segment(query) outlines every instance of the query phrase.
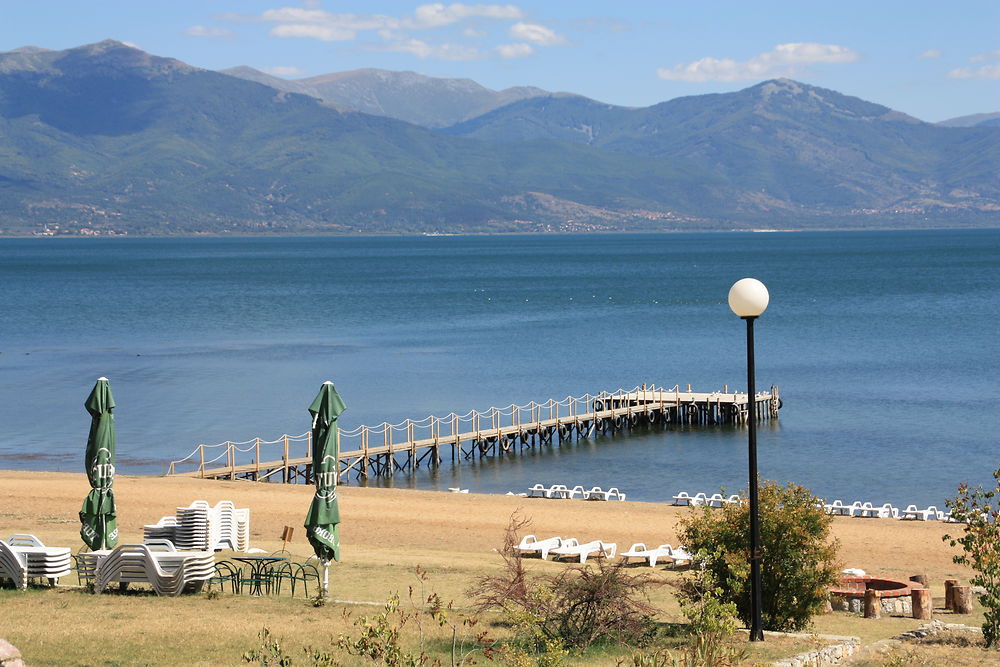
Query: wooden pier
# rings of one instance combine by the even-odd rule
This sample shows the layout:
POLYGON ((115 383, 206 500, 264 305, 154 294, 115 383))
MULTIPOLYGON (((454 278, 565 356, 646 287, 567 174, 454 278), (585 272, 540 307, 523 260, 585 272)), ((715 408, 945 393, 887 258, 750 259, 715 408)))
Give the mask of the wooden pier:
MULTIPOLYGON (((515 454, 525 449, 566 443, 600 434, 625 433, 636 427, 675 424, 703 425, 744 424, 749 420, 747 395, 724 390, 709 393, 693 392, 689 384, 686 390, 643 385, 634 389, 518 405, 437 417, 340 430, 339 483, 412 472, 422 465, 439 465, 447 454, 453 463, 515 454)), ((312 483, 310 433, 294 436, 285 435, 271 442, 260 439, 198 446, 188 457, 171 463, 167 475, 222 479, 312 483)), ((759 421, 776 418, 782 403, 777 388, 772 386, 769 392, 757 392, 755 418, 759 421)))

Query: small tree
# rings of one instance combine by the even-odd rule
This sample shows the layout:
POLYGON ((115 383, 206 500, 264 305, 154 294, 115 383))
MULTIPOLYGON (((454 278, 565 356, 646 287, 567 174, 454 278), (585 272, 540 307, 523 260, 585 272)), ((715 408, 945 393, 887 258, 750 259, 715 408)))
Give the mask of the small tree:
MULTIPOLYGON (((837 581, 839 568, 835 558, 840 543, 830 539, 831 518, 824 513, 818 500, 804 487, 792 484, 783 487, 774 482, 766 481, 759 486, 759 508, 761 547, 762 621, 766 630, 795 631, 805 628, 814 614, 820 611, 828 595, 828 588, 837 581)), ((680 523, 682 538, 689 549, 704 555, 704 567, 710 570, 721 601, 734 603, 741 620, 749 626, 751 618, 749 573, 749 507, 746 503, 716 508, 701 507, 680 523)))
POLYGON ((982 587, 986 590, 979 600, 985 609, 983 627, 984 639, 987 647, 1000 646, 1000 468, 993 472, 997 488, 988 490, 981 486, 974 488, 964 483, 959 487, 957 498, 946 501, 955 520, 964 524, 964 535, 960 537, 942 536, 952 546, 961 545, 965 553, 953 556, 953 562, 974 568, 976 575, 969 580, 973 585, 982 587))

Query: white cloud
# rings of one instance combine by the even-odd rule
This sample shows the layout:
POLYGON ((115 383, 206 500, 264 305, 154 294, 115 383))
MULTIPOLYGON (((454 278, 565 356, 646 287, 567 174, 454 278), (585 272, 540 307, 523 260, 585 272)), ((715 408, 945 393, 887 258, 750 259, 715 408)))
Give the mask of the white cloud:
POLYGON ((502 20, 513 20, 523 18, 524 12, 515 5, 473 4, 454 3, 447 6, 440 2, 417 6, 412 15, 397 17, 379 14, 337 14, 321 9, 315 3, 305 7, 283 7, 265 10, 261 14, 253 16, 234 14, 224 14, 217 18, 233 21, 253 21, 276 24, 271 31, 272 35, 282 37, 302 37, 329 41, 352 39, 360 32, 385 30, 425 30, 443 27, 473 19, 502 20))
POLYGON ((211 28, 201 25, 194 25, 185 30, 186 35, 198 37, 226 37, 232 35, 232 31, 224 28, 211 28))
POLYGON ((942 57, 943 54, 941 50, 937 49, 930 49, 923 52, 917 56, 920 59, 936 59, 942 57))
POLYGON ((775 46, 771 51, 759 54, 745 61, 707 57, 688 64, 678 64, 671 68, 661 68, 656 71, 661 79, 697 82, 712 81, 734 81, 751 80, 779 76, 795 76, 807 71, 812 64, 841 64, 855 62, 861 58, 860 53, 844 46, 813 43, 789 43, 775 46))
POLYGON ((495 50, 502 59, 513 59, 526 57, 534 54, 534 48, 529 44, 521 42, 519 43, 514 43, 497 46, 495 50))
POLYGON ((996 51, 987 52, 974 56, 969 59, 972 62, 981 62, 1000 61, 1000 50, 994 50, 996 51))
MULTIPOLYGON (((215 16, 217 20, 271 24, 269 34, 274 37, 308 39, 332 42, 367 38, 382 41, 381 45, 364 44, 368 48, 412 54, 423 59, 460 60, 477 60, 491 55, 479 42, 489 37, 486 27, 487 23, 508 23, 522 20, 526 13, 515 4, 424 3, 418 6, 410 13, 393 16, 380 14, 340 14, 326 11, 314 0, 310 0, 301 6, 285 6, 265 10, 258 14, 225 14, 215 16), (413 38, 407 33, 438 30, 435 40, 413 38), (439 32, 451 28, 446 35, 439 32)), ((523 57, 534 52, 528 41, 538 45, 563 44, 566 38, 543 26, 519 22, 510 29, 511 35, 520 43, 498 47, 492 51, 494 57, 523 57)))
POLYGON ((269 74, 282 77, 301 76, 307 72, 295 66, 273 66, 275 67, 264 68, 262 71, 269 74))
POLYGON ((414 28, 430 28, 448 25, 472 18, 503 19, 518 19, 523 17, 523 11, 515 5, 503 5, 487 4, 468 5, 461 3, 454 3, 448 6, 441 3, 432 3, 419 6, 415 9, 412 25, 408 26, 414 28))
POLYGON ((566 39, 549 28, 541 25, 518 22, 509 28, 509 34, 512 38, 544 46, 557 45, 566 44, 566 39))
POLYGON ((437 60, 458 61, 468 61, 482 59, 483 54, 477 49, 461 45, 444 43, 440 44, 434 44, 416 39, 405 39, 383 46, 383 50, 408 53, 415 55, 422 59, 432 58, 437 60))
POLYGON ((960 68, 952 70, 948 73, 948 78, 959 79, 976 79, 995 80, 1000 79, 1000 63, 999 63, 972 68, 960 68))
POLYGON ((948 78, 959 79, 974 79, 993 80, 1000 79, 1000 50, 979 54, 970 58, 969 61, 979 63, 984 62, 988 64, 972 67, 959 68, 951 70, 948 74, 948 78))
POLYGON ((282 24, 271 29, 269 33, 273 36, 283 38, 310 38, 322 41, 345 41, 352 40, 356 37, 357 33, 351 30, 333 26, 302 24, 282 24))

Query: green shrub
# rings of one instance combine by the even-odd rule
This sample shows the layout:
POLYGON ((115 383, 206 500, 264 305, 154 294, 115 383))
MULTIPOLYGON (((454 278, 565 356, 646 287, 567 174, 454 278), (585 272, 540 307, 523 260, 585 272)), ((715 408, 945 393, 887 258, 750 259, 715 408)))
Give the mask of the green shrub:
MULTIPOLYGON (((830 539, 831 517, 825 514, 818 500, 804 487, 792 484, 782 486, 766 480, 759 486, 759 513, 761 545, 762 620, 765 630, 796 631, 807 627, 812 616, 821 610, 828 595, 828 588, 836 582, 839 568, 835 558, 840 543, 830 539)), ((750 626, 749 508, 746 503, 719 508, 695 507, 690 516, 681 520, 681 538, 690 550, 701 554, 703 566, 709 571, 721 601, 735 604, 740 620, 750 626)))
POLYGON ((962 483, 955 499, 946 501, 954 519, 964 524, 962 537, 943 536, 944 540, 949 541, 951 546, 961 545, 964 553, 953 556, 953 562, 973 568, 977 573, 969 580, 972 585, 984 587, 985 592, 979 599, 984 608, 983 636, 987 647, 1000 646, 1000 468, 992 474, 996 481, 996 489, 985 490, 982 486, 974 488, 962 483))

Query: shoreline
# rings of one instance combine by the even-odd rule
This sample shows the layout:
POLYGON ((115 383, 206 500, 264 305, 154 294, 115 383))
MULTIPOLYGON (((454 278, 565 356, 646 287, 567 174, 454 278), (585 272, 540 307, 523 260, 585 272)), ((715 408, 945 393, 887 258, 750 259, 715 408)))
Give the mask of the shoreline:
POLYGON ((0 234, 0 240, 11 239, 80 239, 101 240, 158 239, 184 240, 207 239, 266 239, 353 238, 482 237, 545 236, 624 235, 726 234, 777 233, 883 232, 949 231, 999 230, 1000 226, 987 225, 895 226, 866 226, 787 228, 745 227, 702 229, 668 229, 561 231, 459 232, 416 232, 388 231, 381 233, 338 232, 334 231, 318 233, 314 231, 298 233, 249 233, 199 232, 170 235, 142 234, 89 235, 71 234, 50 235, 20 234, 0 234))

